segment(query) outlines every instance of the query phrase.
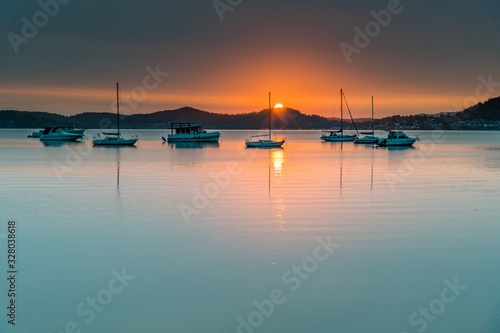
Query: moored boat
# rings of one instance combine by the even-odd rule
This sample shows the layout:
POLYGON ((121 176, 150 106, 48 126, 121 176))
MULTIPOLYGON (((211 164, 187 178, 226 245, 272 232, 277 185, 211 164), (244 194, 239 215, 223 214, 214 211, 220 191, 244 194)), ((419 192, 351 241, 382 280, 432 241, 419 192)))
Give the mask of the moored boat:
POLYGON ((94 137, 93 141, 93 145, 100 146, 121 146, 134 145, 138 140, 136 136, 132 137, 133 138, 127 139, 123 138, 119 132, 103 132, 104 137, 99 133, 94 137))
MULTIPOLYGON (((343 102, 345 97, 343 93, 343 92, 342 88, 340 92, 341 104, 341 114, 340 129, 338 130, 323 130, 321 138, 323 141, 334 142, 350 142, 354 141, 357 137, 357 135, 344 134, 343 123, 343 102)), ((353 122, 353 123, 355 127, 354 121, 351 114, 351 118, 353 122)), ((350 109, 349 112, 350 114, 350 109)))
POLYGON ((172 142, 218 142, 220 137, 220 132, 208 132, 202 128, 204 126, 200 126, 193 123, 171 123, 171 133, 168 135, 166 141, 164 137, 161 138, 165 141, 172 142))
POLYGON ((257 140, 253 139, 255 138, 263 136, 268 137, 268 135, 256 135, 251 137, 245 141, 246 147, 251 148, 265 148, 282 147, 282 146, 285 142, 285 140, 271 140, 267 139, 267 140, 263 139, 257 140))
MULTIPOLYGON (((371 135, 365 135, 364 137, 360 138, 356 138, 354 141, 355 144, 377 144, 380 139, 381 138, 371 135)), ((359 132, 362 134, 366 134, 369 132, 359 132)))
POLYGON ((75 129, 74 126, 46 126, 43 130, 35 131, 31 133, 31 134, 26 137, 31 138, 41 138, 42 135, 46 135, 50 133, 52 131, 53 133, 57 132, 61 132, 60 135, 63 132, 71 134, 75 134, 79 136, 78 138, 83 138, 84 136, 85 129, 75 129))
POLYGON ((137 136, 133 136, 129 139, 123 138, 120 132, 119 104, 119 83, 116 83, 117 95, 117 132, 103 132, 104 138, 99 132, 93 139, 93 145, 98 146, 130 146, 134 145, 138 140, 137 136))
POLYGON ((373 99, 373 95, 372 98, 372 127, 371 131, 364 131, 359 133, 366 135, 364 137, 360 138, 356 138, 354 141, 355 144, 376 144, 381 139, 375 136, 374 135, 375 132, 374 127, 374 109, 373 104, 374 106, 373 99))
POLYGON ((46 127, 42 134, 39 137, 41 141, 75 141, 83 137, 83 134, 76 133, 72 133, 67 131, 64 126, 53 126, 49 127, 46 127))
POLYGON ((328 131, 324 130, 321 138, 323 141, 336 142, 351 142, 355 140, 357 136, 353 135, 343 134, 343 131, 339 130, 332 130, 328 131))
POLYGON ((404 132, 400 131, 390 130, 387 138, 379 140, 378 145, 379 146, 385 147, 390 146, 411 146, 417 141, 419 141, 419 138, 417 136, 416 138, 408 137, 404 132))
POLYGON ((271 93, 269 93, 269 107, 268 111, 269 117, 269 134, 267 135, 256 135, 252 136, 248 139, 245 140, 245 144, 247 148, 276 148, 281 147, 285 143, 285 139, 279 140, 272 140, 272 118, 271 97, 271 93), (257 140, 254 138, 261 137, 267 137, 269 139, 261 139, 257 140))

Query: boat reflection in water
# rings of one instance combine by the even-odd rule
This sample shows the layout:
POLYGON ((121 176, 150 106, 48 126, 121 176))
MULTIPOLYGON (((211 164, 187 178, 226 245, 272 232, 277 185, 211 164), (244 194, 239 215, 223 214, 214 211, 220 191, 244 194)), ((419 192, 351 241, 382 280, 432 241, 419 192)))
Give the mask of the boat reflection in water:
POLYGON ((362 189, 368 189, 368 178, 370 185, 370 192, 373 192, 374 186, 374 179, 375 171, 374 167, 375 161, 375 155, 377 151, 377 146, 356 146, 346 143, 347 144, 340 142, 334 146, 332 146, 336 152, 335 157, 337 167, 331 167, 332 175, 338 172, 338 178, 332 178, 332 183, 335 181, 338 185, 338 189, 341 197, 343 190, 351 191, 355 188, 362 189), (371 150, 371 157, 370 162, 362 164, 362 165, 354 163, 350 157, 353 151, 360 151, 362 150, 366 151, 371 150))
POLYGON ((388 150, 413 150, 417 148, 413 146, 386 146, 382 148, 384 148, 388 150))
POLYGON ((44 146, 49 147, 60 147, 64 146, 75 147, 80 147, 85 146, 85 143, 81 141, 40 141, 44 146))
POLYGON ((138 149, 138 147, 132 145, 128 146, 126 145, 122 146, 118 145, 115 146, 111 145, 107 146, 101 145, 103 146, 99 145, 101 146, 94 146, 94 148, 99 149, 105 149, 114 150, 118 150, 118 151, 122 149, 138 149))
POLYGON ((94 149, 103 149, 116 150, 116 154, 117 174, 117 190, 119 193, 120 167, 120 151, 123 149, 139 149, 134 145, 98 145, 94 146, 94 149))
POLYGON ((342 193, 343 179, 343 162, 344 158, 343 153, 344 143, 340 143, 340 174, 339 185, 340 193, 342 193))
POLYGON ((121 207, 120 185, 120 173, 121 153, 122 149, 138 149, 136 146, 132 145, 128 145, 122 146, 118 145, 114 146, 109 146, 97 145, 99 146, 94 146, 94 149, 98 147, 102 149, 116 150, 116 191, 117 195, 118 203, 121 207))
MULTIPOLYGON (((219 148, 219 142, 168 142, 169 147, 173 149, 190 149, 209 148, 219 148)), ((162 144, 163 144, 167 143, 165 140, 162 144)))

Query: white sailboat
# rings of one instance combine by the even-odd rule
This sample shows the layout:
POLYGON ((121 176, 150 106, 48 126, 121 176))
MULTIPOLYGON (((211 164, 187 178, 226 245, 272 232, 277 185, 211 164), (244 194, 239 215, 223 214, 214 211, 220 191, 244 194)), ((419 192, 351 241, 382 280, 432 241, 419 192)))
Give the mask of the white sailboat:
POLYGON ((130 146, 135 144, 138 140, 137 136, 134 136, 129 139, 126 139, 121 136, 120 130, 119 107, 119 83, 116 83, 117 93, 117 132, 103 132, 104 138, 99 132, 93 140, 93 144, 99 146, 130 146))
MULTIPOLYGON (((343 90, 341 88, 341 126, 339 130, 324 130, 321 139, 325 141, 334 142, 346 142, 355 140, 357 136, 356 135, 352 135, 344 134, 343 131, 343 102, 345 97, 343 93, 343 90)), ((352 120, 352 116, 351 114, 351 118, 352 120)))
POLYGON ((374 135, 374 108, 373 95, 372 98, 372 130, 370 131, 364 131, 359 133, 366 135, 362 138, 356 138, 354 141, 355 144, 375 144, 381 139, 375 136, 374 135))
POLYGON ((245 142, 247 148, 270 148, 281 147, 285 142, 285 140, 272 140, 272 120, 271 97, 271 93, 269 93, 269 134, 267 135, 261 135, 251 136, 250 139, 246 139, 245 142), (263 137, 267 137, 269 139, 261 139, 257 140, 254 138, 263 137))

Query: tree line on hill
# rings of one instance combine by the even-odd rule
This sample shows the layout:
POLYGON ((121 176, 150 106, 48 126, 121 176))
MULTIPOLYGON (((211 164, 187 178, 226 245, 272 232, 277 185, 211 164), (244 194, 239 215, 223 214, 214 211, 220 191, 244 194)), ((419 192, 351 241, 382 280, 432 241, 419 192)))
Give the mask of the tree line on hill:
MULTIPOLYGON (((269 117, 267 109, 261 111, 241 114, 225 114, 213 113, 188 107, 184 107, 176 110, 167 110, 146 114, 120 115, 120 128, 150 129, 162 129, 169 128, 171 122, 189 122, 198 124, 210 129, 261 129, 268 128, 269 117)), ((397 115, 374 120, 375 129, 381 130, 396 129, 417 129, 426 130, 439 129, 450 130, 487 129, 500 130, 500 97, 497 97, 459 112, 447 113, 435 115, 419 115, 403 116, 397 115)), ((66 116, 53 113, 28 111, 4 110, 0 112, 0 128, 41 128, 45 126, 62 125, 96 129, 116 128, 116 113, 92 113, 88 112, 70 116, 66 116)), ((340 120, 336 118, 328 118, 316 115, 306 115, 297 110, 285 108, 273 115, 272 122, 273 129, 322 129, 339 128, 340 120)), ((369 129, 372 125, 371 119, 355 119, 356 128, 361 129, 369 129)), ((350 119, 344 119, 344 129, 355 129, 350 119)))

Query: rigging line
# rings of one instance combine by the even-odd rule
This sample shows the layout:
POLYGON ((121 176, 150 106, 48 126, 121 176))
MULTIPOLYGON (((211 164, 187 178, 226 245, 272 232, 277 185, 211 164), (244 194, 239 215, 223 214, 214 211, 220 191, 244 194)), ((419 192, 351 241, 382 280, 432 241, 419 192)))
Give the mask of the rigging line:
POLYGON ((333 116, 335 116, 335 112, 338 111, 340 114, 339 98, 340 98, 342 97, 337 94, 337 97, 334 105, 334 109, 333 116), (338 106, 338 110, 337 108, 338 106))
POLYGON ((338 102, 340 97, 337 93, 337 97, 334 105, 334 115, 336 110, 337 110, 338 102))
POLYGON ((349 112, 350 117, 352 121, 354 127, 358 135, 359 135, 359 132, 356 126, 351 113, 349 106, 348 107, 347 101, 345 97, 345 93, 344 95, 344 100, 346 104, 347 108, 349 112))
MULTIPOLYGON (((336 116, 335 115, 335 113, 337 110, 340 112, 340 108, 338 109, 337 108, 338 103, 339 99, 339 95, 338 94, 333 108, 333 113, 332 117, 336 116)), ((329 129, 326 129, 323 131, 327 131, 329 129)), ((330 128, 330 126, 327 127, 330 128)))

